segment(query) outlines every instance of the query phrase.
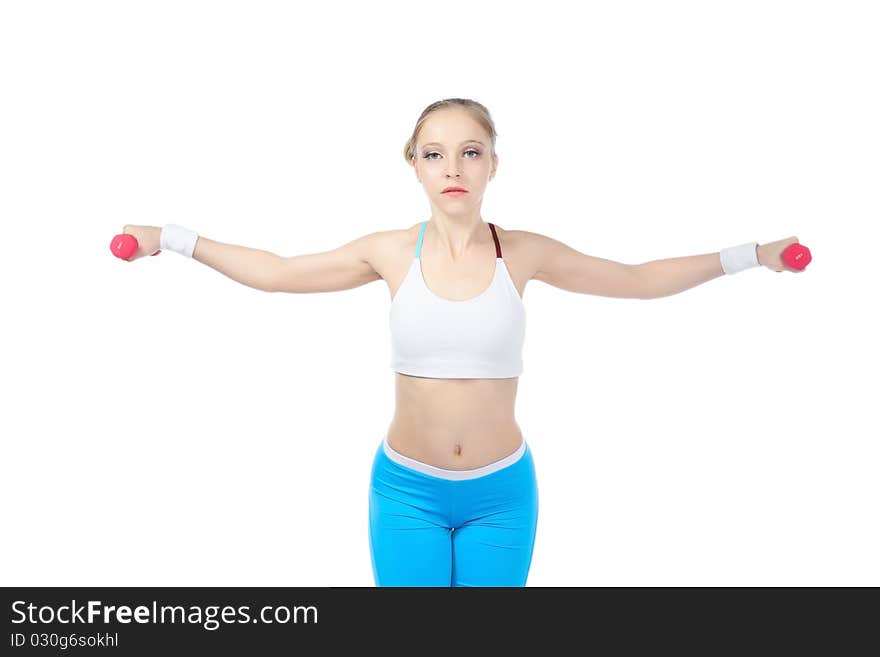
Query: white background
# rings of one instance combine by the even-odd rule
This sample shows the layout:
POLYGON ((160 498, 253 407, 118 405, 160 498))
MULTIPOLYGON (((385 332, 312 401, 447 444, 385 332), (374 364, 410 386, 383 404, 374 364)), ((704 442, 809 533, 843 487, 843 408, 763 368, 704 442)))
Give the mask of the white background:
POLYGON ((526 287, 527 333, 516 415, 536 460, 541 514, 528 586, 730 586, 879 585, 876 267, 880 130, 878 19, 870 2, 522 2, 371 3, 195 2, 144 2, 4 2, 0 8, 0 205, 3 232, 2 417, 0 582, 4 585, 373 586, 367 534, 367 492, 372 458, 394 415, 387 286, 384 280, 342 292, 298 295, 261 293, 172 252, 128 263, 111 256, 109 243, 125 224, 182 224, 211 239, 292 255, 326 251, 373 231, 407 227, 430 217, 428 201, 401 153, 422 108, 444 97, 467 97, 486 104, 497 124, 500 165, 483 201, 483 220, 554 237, 584 253, 630 263, 719 251, 726 246, 798 236, 814 260, 801 274, 755 268, 655 301, 576 295, 534 280, 526 287))

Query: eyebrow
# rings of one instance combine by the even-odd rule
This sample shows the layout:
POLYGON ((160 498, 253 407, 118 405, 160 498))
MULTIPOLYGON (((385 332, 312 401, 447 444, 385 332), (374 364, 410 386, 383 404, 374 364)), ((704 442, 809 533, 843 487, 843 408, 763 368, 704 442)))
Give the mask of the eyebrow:
MULTIPOLYGON (((480 146, 485 146, 483 143, 477 140, 467 140, 460 143, 463 145, 470 143, 476 143, 482 145, 480 146)), ((435 142, 431 142, 423 145, 422 147, 433 146, 438 146, 442 147, 442 144, 435 142)))

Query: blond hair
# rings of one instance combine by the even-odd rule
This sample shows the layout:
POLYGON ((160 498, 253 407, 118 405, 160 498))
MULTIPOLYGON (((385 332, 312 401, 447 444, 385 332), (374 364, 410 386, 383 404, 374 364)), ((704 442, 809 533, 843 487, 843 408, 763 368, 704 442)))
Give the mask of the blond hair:
POLYGON ((489 111, 484 105, 474 100, 462 98, 447 98, 428 105, 422 112, 417 121, 411 136, 406 142, 403 153, 407 162, 412 164, 412 160, 415 156, 415 148, 418 135, 425 121, 433 112, 450 107, 461 107, 469 112, 472 117, 483 127, 490 137, 490 152, 493 158, 496 156, 495 147, 497 133, 489 111))

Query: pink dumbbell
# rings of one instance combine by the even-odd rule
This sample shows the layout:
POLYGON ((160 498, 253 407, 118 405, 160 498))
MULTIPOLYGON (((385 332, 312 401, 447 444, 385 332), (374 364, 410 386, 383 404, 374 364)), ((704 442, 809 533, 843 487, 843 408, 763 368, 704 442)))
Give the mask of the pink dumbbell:
POLYGON ((792 243, 781 252, 781 257, 786 266, 792 269, 799 270, 803 270, 811 261, 811 253, 807 247, 798 243, 792 243))
MULTIPOLYGON (((137 239, 133 235, 127 234, 117 234, 111 242, 110 247, 111 252, 117 257, 127 260, 137 251, 138 247, 137 239)), ((151 256, 158 255, 162 250, 158 250, 151 254, 151 256)))

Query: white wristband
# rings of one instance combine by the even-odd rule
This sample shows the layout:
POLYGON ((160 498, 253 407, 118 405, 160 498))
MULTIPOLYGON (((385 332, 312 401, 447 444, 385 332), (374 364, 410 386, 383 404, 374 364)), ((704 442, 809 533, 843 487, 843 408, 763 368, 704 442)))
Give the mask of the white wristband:
POLYGON ((161 229, 160 236, 160 249, 172 251, 191 258, 195 247, 198 236, 197 233, 180 225, 174 224, 167 224, 161 229))
POLYGON ((725 274, 734 274, 746 269, 759 266, 757 255, 757 242, 750 242, 738 246, 730 247, 724 249, 720 251, 720 257, 722 269, 725 274))

